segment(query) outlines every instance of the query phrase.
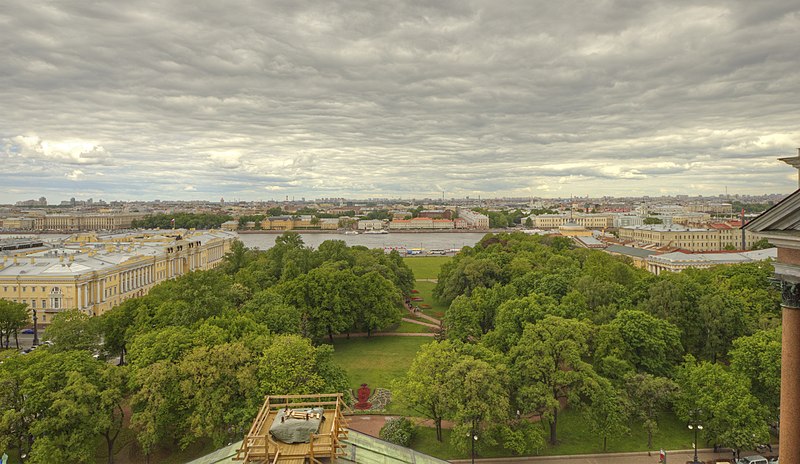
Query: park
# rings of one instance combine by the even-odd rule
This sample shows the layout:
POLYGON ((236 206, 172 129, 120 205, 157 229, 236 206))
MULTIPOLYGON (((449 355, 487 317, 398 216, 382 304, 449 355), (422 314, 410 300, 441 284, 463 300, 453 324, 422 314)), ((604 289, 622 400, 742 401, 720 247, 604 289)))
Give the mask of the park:
POLYGON ((342 393, 354 408, 351 423, 368 416, 372 433, 439 458, 566 455, 706 447, 747 450, 776 440, 771 431, 777 417, 780 342, 779 295, 770 285, 771 264, 746 264, 655 276, 635 268, 624 259, 596 251, 573 248, 569 240, 520 234, 492 234, 453 257, 406 257, 327 240, 315 250, 305 246, 297 234, 286 233, 266 253, 235 245, 219 269, 192 273, 157 286, 144 297, 129 300, 98 318, 67 310, 48 327, 44 337, 53 344, 22 356, 12 349, 1 353, 0 383, 11 387, 0 391, 0 404, 11 413, 0 424, 1 446, 9 450, 13 463, 23 453, 33 462, 48 462, 44 456, 91 462, 185 462, 243 437, 266 396, 342 393), (381 429, 387 418, 406 417, 410 425, 400 434, 381 429), (697 442, 687 424, 704 425, 697 442), (67 424, 59 419, 64 410, 78 411, 67 424), (101 358, 118 360, 114 364, 93 358, 100 346, 101 358))

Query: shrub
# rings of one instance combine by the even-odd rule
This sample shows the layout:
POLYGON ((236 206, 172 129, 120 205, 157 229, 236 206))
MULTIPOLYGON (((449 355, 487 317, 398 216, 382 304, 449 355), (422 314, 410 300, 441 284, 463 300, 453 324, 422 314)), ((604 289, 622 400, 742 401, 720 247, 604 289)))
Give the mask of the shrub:
POLYGON ((385 424, 381 429, 379 434, 380 438, 386 441, 405 447, 409 446, 413 435, 413 424, 405 417, 387 419, 385 424))

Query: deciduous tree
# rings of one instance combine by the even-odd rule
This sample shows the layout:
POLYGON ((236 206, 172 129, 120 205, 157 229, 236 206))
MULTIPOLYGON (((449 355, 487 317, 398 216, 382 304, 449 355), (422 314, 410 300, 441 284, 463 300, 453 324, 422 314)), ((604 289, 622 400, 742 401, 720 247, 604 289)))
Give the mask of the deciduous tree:
POLYGON ((557 444, 557 426, 560 401, 569 397, 576 399, 579 389, 596 375, 591 366, 583 360, 588 351, 588 338, 591 327, 585 322, 553 316, 548 316, 536 323, 526 325, 522 336, 511 350, 509 356, 516 406, 524 413, 538 413, 550 424, 550 444, 557 444))
POLYGON ((761 403, 769 408, 770 418, 773 423, 778 421, 781 379, 781 327, 759 331, 751 336, 741 337, 733 341, 733 348, 729 355, 733 372, 750 379, 752 393, 758 398, 761 403))
POLYGON ((609 380, 597 376, 587 389, 588 405, 583 415, 588 421, 593 432, 603 438, 603 451, 606 451, 608 438, 616 438, 628 433, 629 429, 627 423, 629 416, 629 408, 625 396, 615 389, 609 380))
POLYGON ((681 390, 676 401, 676 412, 679 418, 687 421, 694 416, 701 421, 704 428, 704 435, 714 444, 736 449, 755 449, 756 445, 765 443, 769 440, 768 409, 750 391, 750 386, 747 378, 728 371, 722 365, 705 361, 697 362, 692 356, 687 356, 685 362, 678 370, 676 378, 681 390))
POLYGON ((462 357, 449 369, 447 387, 450 391, 449 402, 451 406, 448 415, 454 422, 451 440, 455 446, 463 452, 467 451, 472 443, 478 448, 488 447, 497 443, 498 434, 506 424, 509 418, 509 393, 506 387, 508 383, 504 366, 495 364, 467 355, 462 357), (473 433, 478 434, 479 442, 473 443, 473 433))
POLYGON ((51 323, 45 331, 44 338, 53 342, 52 351, 82 350, 91 352, 99 349, 100 345, 99 320, 93 320, 86 314, 76 309, 71 309, 56 314, 51 323))
POLYGON ((601 327, 597 340, 597 347, 595 351, 595 358, 600 358, 611 355, 630 362, 638 370, 657 375, 667 375, 675 364, 679 361, 682 350, 680 344, 680 332, 678 328, 667 321, 652 316, 642 311, 630 310, 624 310, 619 312, 613 321, 601 327))
POLYGON ((18 348, 19 346, 17 336, 19 331, 29 323, 30 318, 26 304, 21 303, 17 303, 4 299, 0 299, 0 348, 10 348, 10 340, 13 335, 18 348))
POLYGON ((433 421, 438 441, 442 442, 442 420, 451 412, 449 377, 450 368, 460 359, 459 346, 448 340, 426 344, 421 347, 402 381, 396 382, 393 386, 394 395, 398 402, 404 404, 422 416, 433 421))
POLYGON ((658 377, 645 373, 633 376, 626 382, 626 390, 631 403, 633 416, 640 420, 648 436, 648 449, 652 449, 652 435, 657 432, 660 416, 673 401, 678 391, 677 384, 668 378, 658 377))

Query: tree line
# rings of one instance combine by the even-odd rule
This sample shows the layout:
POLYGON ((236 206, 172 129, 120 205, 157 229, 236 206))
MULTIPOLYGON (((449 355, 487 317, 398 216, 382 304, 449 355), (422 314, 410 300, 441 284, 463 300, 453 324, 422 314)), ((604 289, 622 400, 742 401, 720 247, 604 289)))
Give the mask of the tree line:
POLYGON ((632 266, 629 260, 593 250, 572 248, 568 239, 511 234, 488 235, 474 247, 468 247, 442 268, 433 294, 449 306, 445 316, 445 338, 427 346, 417 355, 405 379, 396 386, 397 397, 418 413, 433 420, 440 440, 442 420, 454 421, 453 443, 465 452, 474 429, 481 433, 479 448, 499 444, 519 454, 530 453, 558 440, 558 415, 565 405, 580 410, 605 447, 607 438, 623 436, 632 424, 640 424, 647 431, 649 448, 663 412, 672 411, 682 420, 700 420, 704 426, 704 435, 709 444, 747 450, 769 441, 769 427, 777 423, 780 379, 780 312, 778 292, 769 284, 773 266, 767 262, 653 275, 632 266), (541 424, 526 418, 541 417, 541 424))
POLYGON ((275 247, 265 252, 252 251, 235 241, 222 266, 214 270, 193 272, 156 286, 144 297, 129 300, 100 316, 91 318, 74 309, 56 316, 43 337, 54 343, 24 355, 10 355, 0 366, 0 448, 13 448, 33 463, 61 461, 86 462, 94 460, 98 438, 103 437, 112 464, 114 447, 124 423, 128 423, 140 450, 147 458, 176 443, 181 449, 205 439, 219 446, 244 435, 266 395, 345 392, 349 385, 344 371, 332 362, 333 347, 320 342, 337 334, 361 331, 370 333, 400 321, 403 293, 410 291, 414 276, 398 254, 345 245, 342 241, 327 241, 312 251, 295 232, 277 237, 275 247), (118 366, 101 360, 119 358, 118 366))

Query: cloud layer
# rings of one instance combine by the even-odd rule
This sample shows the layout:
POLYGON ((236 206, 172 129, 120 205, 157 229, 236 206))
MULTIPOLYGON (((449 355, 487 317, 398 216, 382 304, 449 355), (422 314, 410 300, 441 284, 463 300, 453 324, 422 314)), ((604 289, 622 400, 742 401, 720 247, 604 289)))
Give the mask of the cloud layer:
POLYGON ((797 108, 800 103, 800 69, 797 65, 797 45, 800 41, 800 6, 794 1, 627 2, 623 1, 510 2, 470 1, 410 2, 312 1, 224 2, 99 2, 65 1, 50 4, 13 0, 0 10, 0 166, 0 203, 45 195, 53 201, 74 196, 110 199, 197 198, 255 199, 404 196, 523 196, 704 194, 788 192, 796 188, 796 173, 774 158, 793 154, 800 143, 797 108))

